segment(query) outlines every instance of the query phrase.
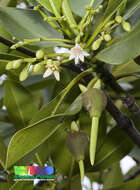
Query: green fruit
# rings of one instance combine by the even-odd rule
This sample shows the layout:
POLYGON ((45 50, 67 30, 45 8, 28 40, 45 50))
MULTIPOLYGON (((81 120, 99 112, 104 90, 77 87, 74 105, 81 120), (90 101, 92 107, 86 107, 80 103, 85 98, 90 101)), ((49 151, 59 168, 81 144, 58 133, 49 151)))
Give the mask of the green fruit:
POLYGON ((84 93, 82 98, 83 102, 83 105, 87 111, 89 111, 91 117, 100 117, 100 116, 102 112, 105 108, 107 104, 107 99, 103 91, 99 89, 95 88, 90 88, 89 90, 84 93))
POLYGON ((69 133, 68 134, 66 139, 66 143, 69 150, 73 156, 77 161, 84 160, 84 158, 85 154, 88 149, 89 143, 89 141, 87 133, 86 133, 82 131, 73 131, 69 133))

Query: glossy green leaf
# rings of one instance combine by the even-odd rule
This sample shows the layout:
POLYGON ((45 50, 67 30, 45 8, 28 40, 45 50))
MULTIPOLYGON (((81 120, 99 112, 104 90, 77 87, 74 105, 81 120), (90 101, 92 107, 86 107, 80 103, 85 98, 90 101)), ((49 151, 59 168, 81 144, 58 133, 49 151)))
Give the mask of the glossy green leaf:
POLYGON ((32 123, 33 123, 41 119, 42 119, 47 116, 52 115, 58 112, 57 111, 57 110, 61 104, 65 97, 74 85, 82 78, 91 72, 92 70, 89 69, 89 70, 83 72, 75 77, 67 86, 63 91, 50 102, 46 105, 43 106, 39 113, 36 114, 33 118, 31 122, 32 123))
POLYGON ((9 116, 18 129, 23 127, 27 126, 27 125, 32 118, 33 116, 37 111, 37 109, 34 103, 33 98, 29 91, 20 84, 16 82, 11 80, 7 80, 5 86, 6 90, 5 91, 4 104, 6 107, 9 114, 9 116))
MULTIPOLYGON (((11 36, 5 29, 0 22, 0 35, 8 39, 11 39, 11 36)), ((1 43, 0 44, 0 52, 2 52, 6 53, 8 51, 9 47, 1 43)))
POLYGON ((126 135, 122 130, 117 127, 116 127, 112 129, 106 137, 104 142, 101 148, 97 151, 96 156, 94 168, 95 172, 97 170, 101 170, 109 167, 114 163, 117 161, 119 161, 126 155, 130 152, 134 145, 132 141, 126 135))
POLYGON ((64 128, 62 120, 66 117, 69 116, 74 115, 80 111, 82 103, 83 102, 79 99, 80 103, 79 101, 78 104, 75 104, 75 102, 67 109, 65 113, 52 116, 48 117, 47 116, 35 123, 34 123, 23 129, 22 129, 16 133, 15 134, 12 138, 9 145, 8 150, 6 165, 7 169, 8 168, 17 161, 30 152, 41 144, 46 140, 53 134, 54 134, 62 125, 64 128))
POLYGON ((3 24, 3 25, 7 30, 11 34, 17 38, 19 40, 28 39, 45 37, 49 38, 53 37, 53 38, 57 37, 61 38, 62 36, 56 31, 47 24, 39 14, 39 13, 33 10, 27 10, 14 8, 4 7, 0 7, 0 18, 3 24))
POLYGON ((135 178, 137 179, 131 180, 129 181, 120 186, 120 187, 108 189, 106 190, 130 190, 128 189, 138 190, 140 186, 140 177, 135 178))
POLYGON ((96 57, 97 59, 109 64, 121 64, 125 63, 138 56, 139 54, 140 56, 140 37, 139 39, 140 33, 140 21, 131 32, 122 37, 119 41, 98 53, 96 57))
POLYGON ((132 0, 134 1, 129 1, 127 5, 125 14, 124 14, 123 18, 126 19, 130 18, 140 7, 140 1, 138 0, 132 0))
POLYGON ((104 186, 103 190, 109 189, 112 188, 117 187, 123 184, 123 176, 121 171, 120 164, 118 161, 117 163, 113 164, 112 168, 109 170, 105 176, 104 181, 103 188, 104 186))
POLYGON ((54 0, 37 0, 38 4, 39 3, 45 8, 49 11, 53 13, 54 13, 52 7, 51 3, 53 3, 55 6, 58 12, 60 12, 61 6, 61 4, 62 0, 56 0, 58 1, 54 0))
POLYGON ((7 150, 6 145, 5 145, 3 140, 1 136, 0 139, 0 163, 4 169, 5 165, 6 157, 6 154, 7 150))

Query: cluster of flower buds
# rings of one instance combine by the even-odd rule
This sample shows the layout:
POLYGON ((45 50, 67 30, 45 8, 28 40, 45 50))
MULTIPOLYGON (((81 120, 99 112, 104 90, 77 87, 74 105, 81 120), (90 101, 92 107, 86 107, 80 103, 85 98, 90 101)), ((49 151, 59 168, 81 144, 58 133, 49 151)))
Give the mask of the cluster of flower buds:
POLYGON ((130 32, 131 30, 131 26, 129 22, 127 22, 124 20, 123 19, 121 16, 116 16, 115 19, 110 21, 105 25, 103 33, 102 31, 101 34, 99 38, 93 42, 92 46, 92 50, 94 51, 98 50, 101 45, 101 44, 103 40, 107 42, 111 41, 112 39, 111 34, 110 36, 110 31, 109 31, 106 29, 112 25, 112 24, 116 23, 121 24, 123 28, 126 32, 130 32))
POLYGON ((47 59, 43 50, 38 50, 36 53, 36 57, 34 58, 26 58, 10 61, 6 66, 6 70, 18 69, 22 64, 22 66, 21 71, 19 75, 19 80, 22 81, 26 80, 28 77, 31 70, 34 72, 32 73, 42 73, 44 72, 43 77, 44 79, 52 74, 54 74, 55 77, 58 82, 60 80, 60 76, 59 71, 60 71, 59 67, 60 63, 59 61, 55 61, 51 59, 47 59), (31 69, 32 68, 34 69, 31 69), (44 71, 45 70, 45 73, 44 71))
POLYGON ((131 30, 131 26, 129 22, 127 22, 124 20, 123 19, 121 16, 116 16, 115 18, 115 22, 116 22, 122 25, 123 29, 127 32, 130 32, 131 30))

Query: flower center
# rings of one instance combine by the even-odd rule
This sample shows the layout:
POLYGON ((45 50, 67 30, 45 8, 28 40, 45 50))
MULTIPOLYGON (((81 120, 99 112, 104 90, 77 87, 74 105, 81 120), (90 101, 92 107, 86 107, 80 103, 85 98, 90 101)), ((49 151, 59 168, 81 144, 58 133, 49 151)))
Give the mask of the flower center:
POLYGON ((74 57, 81 55, 82 53, 82 49, 78 47, 73 47, 71 50, 72 55, 76 56, 74 57))

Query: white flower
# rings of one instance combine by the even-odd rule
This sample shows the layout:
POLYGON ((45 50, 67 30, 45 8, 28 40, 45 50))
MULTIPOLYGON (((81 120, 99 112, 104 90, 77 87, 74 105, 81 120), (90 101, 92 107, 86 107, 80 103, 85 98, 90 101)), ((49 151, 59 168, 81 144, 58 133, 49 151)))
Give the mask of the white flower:
POLYGON ((54 74, 55 77, 57 81, 60 81, 60 75, 58 66, 56 66, 54 62, 51 61, 53 60, 48 60, 47 63, 46 68, 47 68, 44 74, 43 73, 43 78, 45 78, 53 74, 54 74))
POLYGON ((84 58, 85 56, 89 56, 89 54, 81 48, 79 44, 76 44, 72 49, 71 47, 69 59, 75 59, 75 64, 78 64, 79 62, 80 59, 83 63, 84 62, 84 58))

